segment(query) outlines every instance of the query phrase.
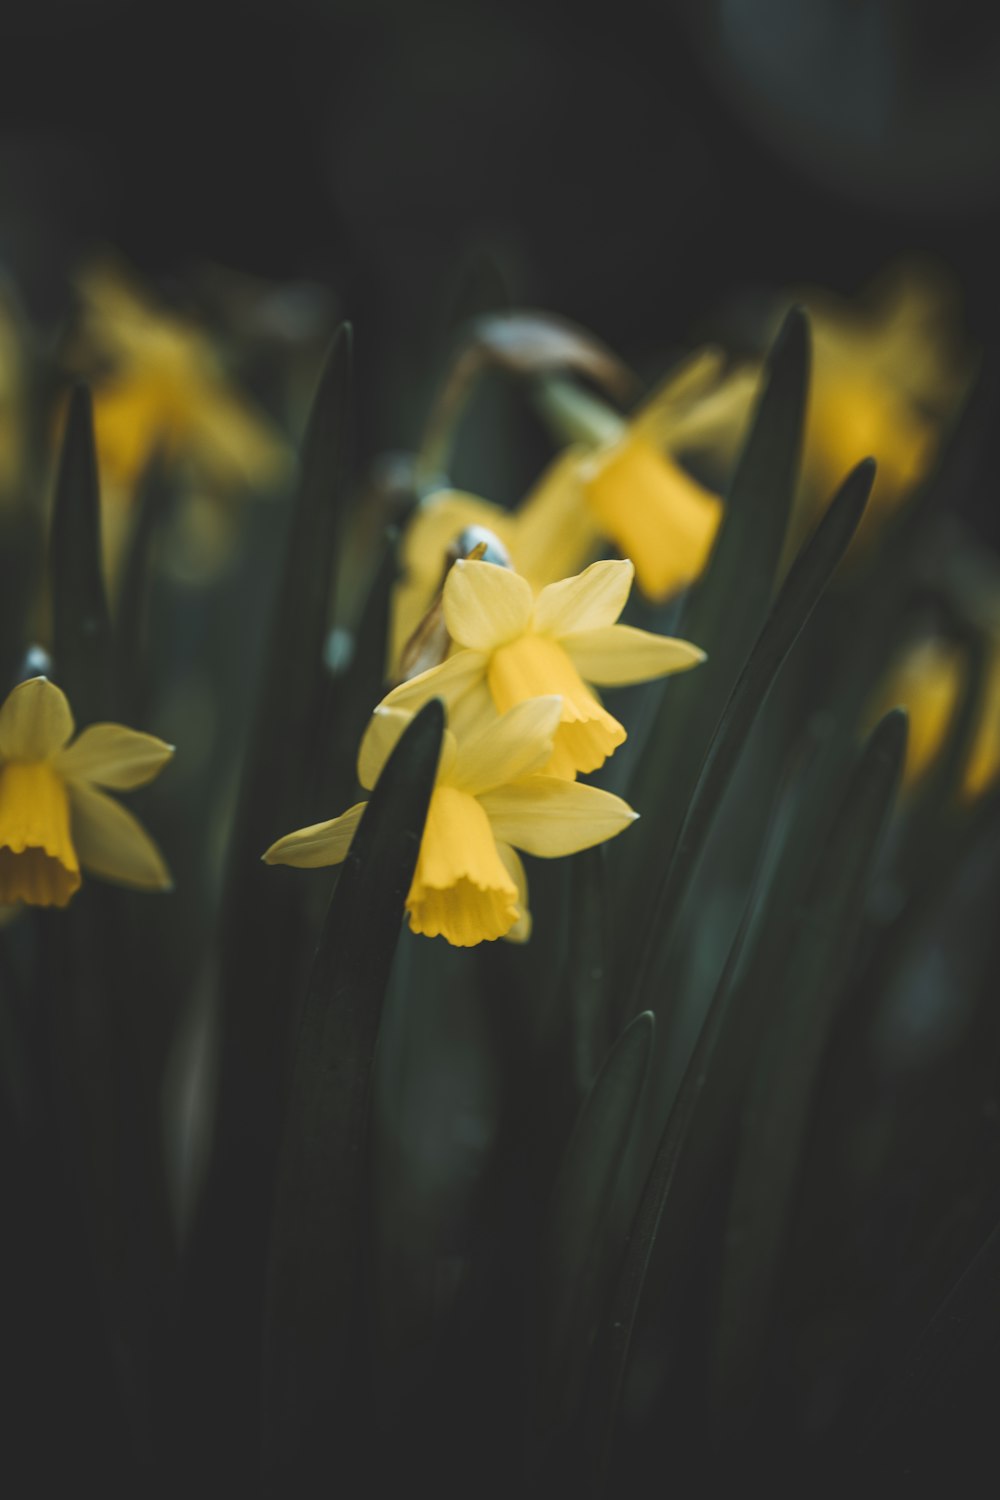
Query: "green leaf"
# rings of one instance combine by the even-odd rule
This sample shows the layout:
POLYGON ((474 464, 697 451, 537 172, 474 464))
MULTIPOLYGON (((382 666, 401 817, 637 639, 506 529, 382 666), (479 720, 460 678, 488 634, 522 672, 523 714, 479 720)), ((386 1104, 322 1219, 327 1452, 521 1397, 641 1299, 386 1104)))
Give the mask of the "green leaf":
POLYGON ((768 357, 766 381, 729 489, 724 516, 707 568, 685 603, 677 633, 707 651, 707 662, 665 684, 661 707, 629 787, 628 797, 642 817, 630 839, 629 869, 636 873, 623 881, 622 926, 625 950, 633 948, 650 908, 646 869, 662 848, 673 849, 688 802, 694 790, 709 741, 772 600, 796 488, 809 374, 809 335, 806 314, 794 307, 788 314, 768 357))
POLYGON ((599 845, 578 855, 571 864, 571 898, 568 984, 570 995, 573 1075, 578 1096, 583 1097, 589 1091, 610 1048, 615 1023, 610 1011, 611 975, 609 968, 608 904, 606 848, 599 845))
POLYGON ((432 699, 411 722, 384 768, 344 863, 314 965, 296 1045, 279 1162, 271 1233, 265 1319, 264 1410, 266 1448, 271 1469, 284 1475, 308 1458, 311 1443, 322 1442, 346 1373, 364 1218, 365 1142, 372 1071, 383 999, 434 782, 444 723, 441 702, 432 699))
POLYGON ((54 677, 68 695, 78 726, 115 716, 112 635, 102 568, 100 503, 91 396, 86 386, 79 385, 72 391, 58 469, 50 537, 50 576, 52 596, 54 677))
POLYGON ((659 970, 655 960, 668 946, 686 887, 702 850, 713 819, 751 729, 783 663, 856 532, 874 480, 875 466, 869 459, 850 473, 818 526, 793 563, 770 614, 733 687, 709 746, 669 864, 654 896, 652 914, 638 968, 634 1009, 640 1009, 659 970))
POLYGON ((581 1387, 614 1252, 606 1234, 622 1164, 633 1126, 649 1062, 655 1018, 647 1011, 634 1019, 620 1036, 582 1106, 552 1189, 541 1253, 539 1422, 544 1429, 569 1419, 581 1387))
POLYGON ((897 792, 905 752, 907 721, 904 713, 895 709, 880 722, 864 749, 798 917, 786 963, 779 1002, 748 1094, 730 1210, 720 1294, 717 1352, 719 1386, 724 1401, 744 1401, 770 1319, 802 1161, 810 1106, 837 1006, 850 967, 870 871, 897 792))

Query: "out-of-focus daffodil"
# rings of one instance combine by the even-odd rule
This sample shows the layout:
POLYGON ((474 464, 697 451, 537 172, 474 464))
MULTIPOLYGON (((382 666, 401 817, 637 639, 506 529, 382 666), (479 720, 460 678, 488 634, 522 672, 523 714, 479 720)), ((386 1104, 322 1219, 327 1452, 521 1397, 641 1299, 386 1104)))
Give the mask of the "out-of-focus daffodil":
MULTIPOLYGON (((919 782, 935 761, 944 744, 960 700, 966 668, 964 652, 954 643, 932 636, 911 646, 898 657, 879 691, 868 720, 874 722, 887 710, 899 704, 908 710, 909 732, 903 784, 910 789, 919 782)), ((973 801, 993 783, 1000 772, 1000 646, 993 647, 988 663, 983 698, 960 790, 964 801, 973 801)))
POLYGON ((412 517, 402 549, 403 575, 394 599, 391 653, 393 665, 441 586, 447 547, 464 529, 479 525, 495 533, 509 550, 515 568, 537 589, 575 572, 609 540, 634 561, 639 587, 652 599, 661 600, 697 579, 708 558, 721 515, 721 501, 680 466, 675 454, 709 452, 729 456, 753 397, 756 377, 745 369, 726 372, 716 352, 703 350, 670 375, 630 419, 565 380, 547 380, 542 386, 541 404, 563 436, 576 440, 553 461, 518 509, 512 512, 477 497, 456 491, 442 491, 427 498, 412 517))
POLYGON ((172 884, 160 852, 138 821, 103 789, 128 790, 153 780, 173 754, 172 747, 152 736, 111 723, 91 724, 74 739, 74 720, 65 694, 42 676, 15 686, 0 709, 0 902, 65 906, 81 884, 81 869, 115 883, 146 890, 165 890, 172 884))
POLYGON ((968 356, 957 349, 948 286, 927 268, 903 266, 893 270, 860 304, 848 304, 822 290, 805 290, 797 297, 810 313, 814 355, 803 463, 805 517, 826 502, 849 469, 866 456, 875 456, 879 467, 867 514, 868 526, 896 507, 928 472, 936 459, 944 426, 956 409, 968 384, 972 366, 968 356))
POLYGON ((289 468, 289 450, 264 415, 232 388, 207 338, 193 325, 157 309, 117 270, 101 263, 86 270, 77 281, 82 310, 83 373, 94 376, 95 432, 102 478, 116 491, 129 497, 154 453, 189 462, 203 482, 221 488, 265 488, 280 481, 289 468))
MULTIPOLYGON (((517 849, 541 857, 560 857, 600 843, 620 833, 637 816, 625 802, 607 792, 539 773, 550 757, 561 709, 558 698, 548 697, 521 703, 497 720, 459 738, 446 730, 414 876, 405 902, 412 931, 429 936, 443 935, 454 946, 466 947, 502 937, 524 942, 530 933, 526 877, 517 849)), ((366 804, 360 802, 338 818, 297 831, 276 842, 264 855, 265 861, 309 868, 337 864, 344 859, 366 804)), ((383 706, 376 710, 361 745, 357 772, 362 786, 370 790, 412 714, 383 706)))
POLYGON ((445 701, 454 722, 463 726, 486 724, 519 703, 544 695, 559 694, 563 706, 547 771, 562 778, 596 770, 626 737, 625 729, 601 704, 588 684, 615 685, 641 682, 688 669, 705 659, 702 650, 689 643, 616 623, 628 597, 635 571, 629 560, 595 562, 580 575, 547 585, 536 595, 527 579, 512 571, 485 561, 457 561, 450 570, 443 591, 444 620, 451 640, 460 649, 447 660, 392 690, 385 704, 414 710, 435 695, 445 701))

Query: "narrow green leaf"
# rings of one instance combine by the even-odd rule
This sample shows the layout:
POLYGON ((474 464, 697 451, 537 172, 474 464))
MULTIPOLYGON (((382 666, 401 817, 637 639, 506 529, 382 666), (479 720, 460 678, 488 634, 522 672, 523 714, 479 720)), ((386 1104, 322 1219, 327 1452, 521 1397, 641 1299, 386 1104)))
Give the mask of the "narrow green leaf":
POLYGON ((57 477, 50 538, 50 576, 52 596, 54 677, 69 697, 78 726, 115 715, 112 634, 102 568, 100 500, 90 392, 85 385, 76 386, 70 400, 57 477))
POLYGON ((711 740, 667 869, 656 892, 637 976, 634 1008, 638 1011, 656 974, 655 956, 667 947, 686 886, 700 855, 715 814, 750 731, 784 661, 843 556, 860 522, 874 480, 875 466, 869 459, 856 467, 843 484, 814 533, 794 561, 767 620, 734 685, 711 740))
POLYGON ((412 721, 386 764, 344 863, 316 958, 296 1045, 279 1162, 271 1233, 265 1317, 264 1394, 265 1447, 272 1470, 285 1475, 307 1459, 311 1443, 322 1440, 345 1376, 362 1238, 365 1144, 372 1071, 383 999, 435 777, 444 721, 441 702, 432 699, 412 721))
POLYGON ((569 1419, 582 1384, 614 1250, 607 1240, 607 1227, 624 1154, 629 1141, 647 1071, 654 1030, 654 1017, 645 1011, 626 1027, 597 1077, 581 1109, 554 1184, 541 1251, 540 1340, 541 1376, 538 1416, 543 1429, 569 1419))
POLYGON ((568 980, 570 995, 573 1073, 578 1096, 584 1097, 590 1089, 609 1051, 616 1023, 610 1012, 611 977, 609 970, 608 901, 606 851, 603 845, 579 854, 572 863, 572 878, 568 980))
POLYGON ((905 752, 907 720, 897 709, 880 721, 862 754, 797 920, 783 979, 781 999, 748 1095, 730 1209, 726 1253, 721 1281, 717 1355, 719 1387, 724 1400, 743 1399, 769 1322, 804 1148, 808 1112, 842 988, 849 969, 871 867, 894 802, 905 752))

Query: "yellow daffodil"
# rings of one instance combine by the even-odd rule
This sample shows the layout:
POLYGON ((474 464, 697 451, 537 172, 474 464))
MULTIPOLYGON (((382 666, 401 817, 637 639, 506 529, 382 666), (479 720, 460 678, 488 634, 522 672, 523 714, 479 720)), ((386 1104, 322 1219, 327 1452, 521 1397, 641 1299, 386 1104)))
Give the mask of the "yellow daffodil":
POLYGON ((90 366, 111 363, 107 375, 94 381, 95 433, 102 479, 116 492, 129 496, 155 451, 190 462, 204 482, 222 489, 264 487, 279 481, 289 468, 288 449, 263 415, 232 389, 207 338, 194 326, 157 310, 115 269, 100 264, 87 270, 78 281, 83 313, 84 373, 92 374, 90 366))
POLYGON ((101 789, 128 790, 154 779, 173 753, 172 747, 152 736, 110 723, 91 724, 74 739, 74 720, 65 694, 42 676, 17 685, 0 708, 0 903, 65 906, 81 884, 81 869, 116 883, 146 890, 169 889, 171 879, 158 849, 133 815, 101 789))
MULTIPOLYGON (((896 661, 876 697, 868 718, 872 724, 890 708, 900 704, 908 710, 909 728, 903 785, 913 788, 933 764, 942 749, 960 699, 965 669, 964 653, 953 643, 932 636, 908 648, 896 661)), ((990 655, 982 703, 960 791, 964 801, 972 801, 993 784, 1000 772, 1000 649, 994 648, 990 655)))
POLYGON ((805 290, 798 296, 810 315, 813 339, 813 368, 803 458, 805 525, 816 506, 824 504, 850 468, 866 456, 874 456, 879 466, 867 515, 869 524, 895 507, 929 471, 937 456, 944 424, 956 409, 972 371, 967 354, 957 349, 948 286, 927 268, 904 266, 895 268, 856 306, 819 290, 805 290))
POLYGON ((616 623, 628 597, 635 571, 629 560, 598 561, 578 575, 547 586, 536 595, 528 581, 515 572, 484 561, 459 561, 449 571, 443 591, 444 620, 457 653, 391 691, 385 705, 413 710, 435 695, 447 704, 454 723, 464 726, 483 724, 520 703, 543 695, 558 694, 563 704, 548 772, 566 778, 597 769, 626 737, 625 728, 605 710, 588 684, 615 685, 641 682, 688 669, 704 659, 704 653, 693 644, 616 623))
POLYGON ((393 667, 400 661, 403 648, 440 589, 448 545, 467 527, 480 526, 494 532, 507 548, 516 569, 537 589, 567 576, 595 555, 607 539, 634 560, 639 587, 654 600, 662 600, 697 579, 708 558, 721 515, 721 501, 678 464, 677 453, 711 453, 728 461, 752 399, 756 377, 746 369, 724 373, 720 356, 703 350, 676 370, 627 421, 604 403, 562 380, 545 382, 542 400, 554 423, 566 435, 580 440, 556 457, 518 509, 512 512, 461 491, 442 491, 427 498, 413 515, 402 548, 403 576, 394 596, 390 654, 393 667))
MULTIPOLYGON (((525 941, 530 932, 526 877, 517 849, 541 857, 565 856, 612 838, 637 817, 622 799, 597 789, 538 773, 549 759, 560 716, 560 700, 549 696, 521 703, 491 724, 460 738, 446 730, 414 876, 405 904, 412 931, 429 936, 443 935, 454 946, 466 947, 502 937, 525 941)), ((338 864, 344 859, 366 804, 361 802, 333 820, 305 828, 280 839, 264 855, 265 861, 309 868, 338 864)), ((359 752, 358 774, 362 787, 370 790, 412 714, 380 706, 373 715, 359 752)))

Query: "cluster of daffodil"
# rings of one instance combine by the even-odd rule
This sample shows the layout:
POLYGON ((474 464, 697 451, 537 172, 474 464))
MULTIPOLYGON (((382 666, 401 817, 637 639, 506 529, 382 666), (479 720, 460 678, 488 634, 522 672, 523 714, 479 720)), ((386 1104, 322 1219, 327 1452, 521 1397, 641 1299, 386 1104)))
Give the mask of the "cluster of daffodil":
MULTIPOLYGON (((393 745, 417 709, 436 696, 447 706, 448 724, 416 869, 406 905, 412 930, 464 947, 501 937, 523 942, 531 928, 524 869, 517 850, 543 858, 568 855, 609 840, 638 816, 620 797, 576 780, 577 773, 596 771, 626 738, 625 728, 602 706, 591 686, 644 682, 692 667, 704 658, 696 645, 618 624, 635 572, 630 561, 599 561, 580 574, 535 591, 524 577, 505 567, 476 558, 456 561, 446 576, 441 604, 452 653, 444 660, 391 691, 375 712, 361 746, 357 773, 362 786, 371 790, 393 745)), ((339 817, 292 833, 274 844, 265 855, 267 862, 312 867, 342 862, 366 804, 360 802, 339 817)))

